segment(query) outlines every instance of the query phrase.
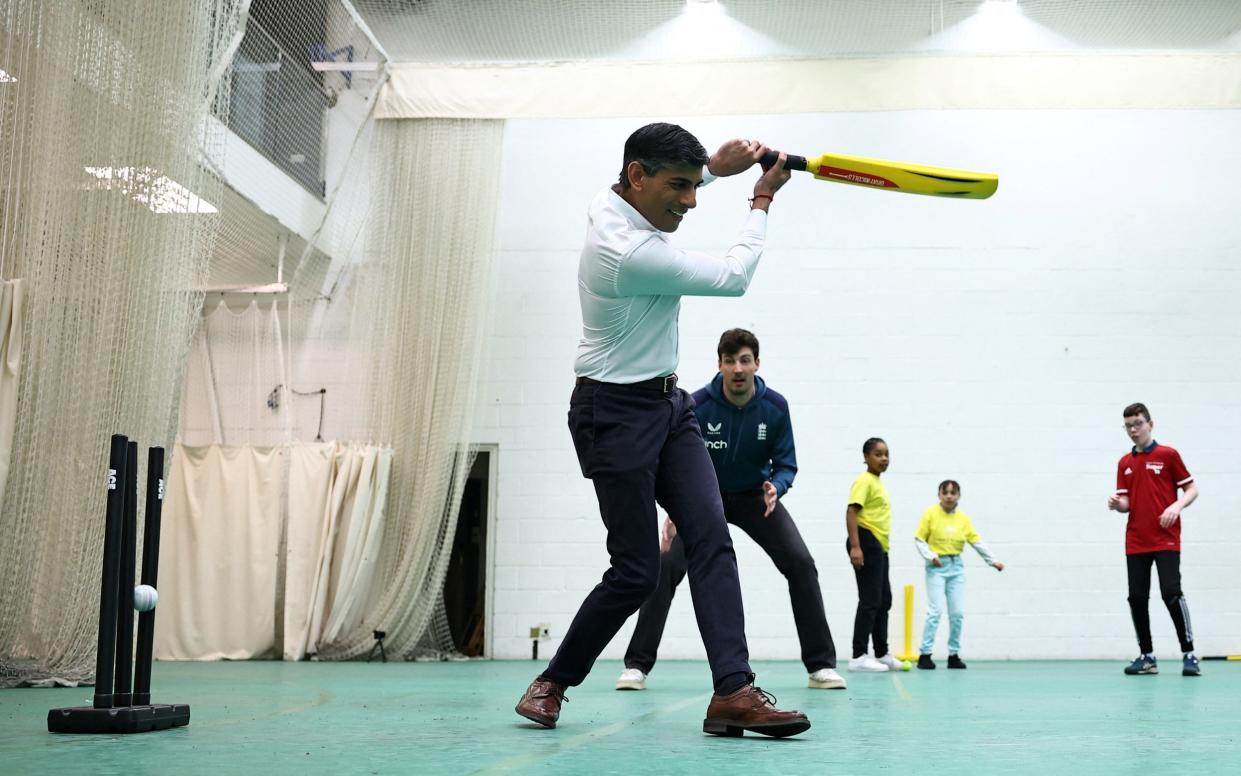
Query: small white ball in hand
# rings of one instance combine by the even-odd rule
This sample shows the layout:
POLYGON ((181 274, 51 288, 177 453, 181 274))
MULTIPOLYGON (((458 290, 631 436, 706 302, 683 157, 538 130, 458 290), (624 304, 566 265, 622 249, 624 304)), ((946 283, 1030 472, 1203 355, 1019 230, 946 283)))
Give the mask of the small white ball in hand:
POLYGON ((156 606, 158 599, 158 594, 156 589, 149 585, 138 585, 134 587, 134 608, 140 612, 147 612, 153 610, 156 606))

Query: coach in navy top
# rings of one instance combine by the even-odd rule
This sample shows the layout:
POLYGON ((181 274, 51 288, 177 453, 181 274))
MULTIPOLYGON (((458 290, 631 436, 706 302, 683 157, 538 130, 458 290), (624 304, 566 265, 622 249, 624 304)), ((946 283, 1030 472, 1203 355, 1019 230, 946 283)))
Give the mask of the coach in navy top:
MULTIPOLYGON (((753 375, 753 394, 743 406, 736 406, 723 395, 725 376, 722 371, 707 385, 693 394, 696 415, 715 469, 721 492, 725 494, 762 492, 765 483, 770 482, 777 499, 783 496, 790 488, 797 471, 794 443, 787 402, 781 394, 767 388, 763 378, 753 375)), ((744 330, 734 330, 725 334, 733 334, 744 330)), ((735 385, 738 381, 730 379, 730 385, 735 385)), ((757 366, 758 360, 755 356, 753 363, 757 366)))
MULTIPOLYGON (((836 651, 825 616, 815 564, 792 518, 779 499, 791 488, 797 469, 794 441, 787 401, 756 375, 759 365, 759 342, 753 333, 743 329, 731 329, 722 334, 717 350, 720 371, 710 384, 693 394, 696 416, 717 475, 727 522, 744 530, 770 557, 788 581, 793 613, 810 688, 843 689, 846 682, 835 672, 836 651)), ((625 657, 625 669, 617 683, 617 689, 644 689, 646 676, 652 669, 676 586, 685 577, 687 564, 680 536, 676 536, 675 514, 665 523, 660 582, 652 596, 644 603, 625 657)))

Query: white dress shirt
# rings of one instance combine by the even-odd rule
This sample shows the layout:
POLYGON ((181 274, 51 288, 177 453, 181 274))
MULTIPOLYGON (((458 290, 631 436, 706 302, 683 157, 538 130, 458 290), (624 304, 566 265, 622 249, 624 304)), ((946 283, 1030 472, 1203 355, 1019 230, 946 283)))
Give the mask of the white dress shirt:
POLYGON ((575 375, 613 383, 633 383, 675 372, 679 357, 678 321, 681 296, 741 296, 752 280, 764 246, 767 212, 752 208, 736 243, 723 258, 673 248, 668 235, 655 227, 610 187, 599 192, 591 202, 586 240, 580 259, 578 282, 584 328, 575 363, 575 375))

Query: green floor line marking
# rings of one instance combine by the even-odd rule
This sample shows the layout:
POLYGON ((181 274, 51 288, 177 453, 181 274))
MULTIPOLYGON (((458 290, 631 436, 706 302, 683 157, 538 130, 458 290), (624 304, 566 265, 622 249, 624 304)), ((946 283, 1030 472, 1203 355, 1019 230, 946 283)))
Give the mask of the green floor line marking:
POLYGON ((642 722, 670 714, 697 703, 709 702, 710 695, 696 695, 672 705, 590 731, 567 738, 553 749, 549 751, 518 756, 493 764, 472 772, 472 776, 484 776, 488 774, 507 772, 515 768, 536 763, 562 751, 578 747, 588 742, 609 736, 642 722))

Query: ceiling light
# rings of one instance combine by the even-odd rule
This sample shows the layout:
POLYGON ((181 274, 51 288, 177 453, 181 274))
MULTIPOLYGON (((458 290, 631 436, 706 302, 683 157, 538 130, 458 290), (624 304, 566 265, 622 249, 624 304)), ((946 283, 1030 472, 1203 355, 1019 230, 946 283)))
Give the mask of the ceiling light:
POLYGON ((83 170, 96 178, 85 187, 107 190, 117 190, 142 204, 155 213, 217 213, 218 209, 185 187, 150 167, 88 167, 83 170))

